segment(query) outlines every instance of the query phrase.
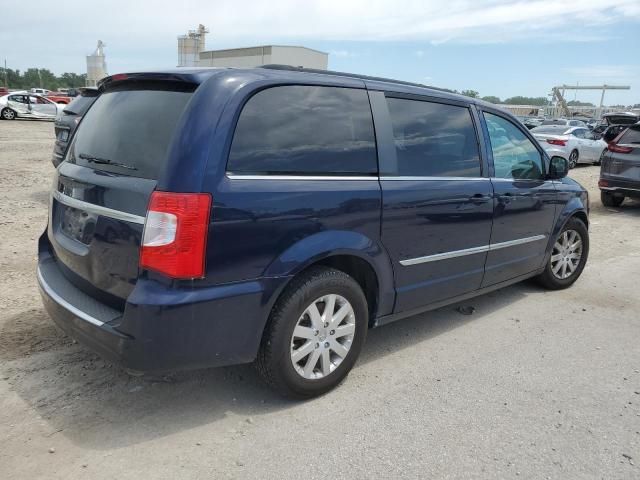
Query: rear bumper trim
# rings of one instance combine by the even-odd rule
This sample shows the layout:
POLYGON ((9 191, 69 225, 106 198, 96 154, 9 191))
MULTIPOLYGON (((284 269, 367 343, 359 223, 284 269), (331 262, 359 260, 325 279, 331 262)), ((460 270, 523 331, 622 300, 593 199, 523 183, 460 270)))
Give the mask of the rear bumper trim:
POLYGON ((77 317, 90 323, 97 326, 103 326, 104 322, 96 318, 77 308, 59 295, 52 288, 45 280, 41 272, 40 266, 37 267, 37 277, 40 286, 47 295, 54 301, 62 307, 70 312, 77 317))
POLYGON ((145 217, 120 211, 97 205, 73 198, 58 191, 53 191, 52 196, 59 202, 67 206, 99 215, 105 216, 119 220, 144 225, 145 221, 145 217))

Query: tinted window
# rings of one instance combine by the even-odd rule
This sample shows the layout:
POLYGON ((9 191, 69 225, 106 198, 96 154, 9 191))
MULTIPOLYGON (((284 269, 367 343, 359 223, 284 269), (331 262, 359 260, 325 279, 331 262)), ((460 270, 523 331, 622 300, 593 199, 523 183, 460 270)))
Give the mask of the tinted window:
POLYGON ((527 179, 539 179, 543 177, 543 169, 541 155, 534 145, 516 125, 504 118, 488 113, 484 113, 490 140, 494 163, 495 177, 500 178, 527 179))
POLYGON ((78 115, 83 115, 86 111, 92 105, 96 98, 96 96, 88 96, 80 95, 70 102, 69 105, 64 108, 64 112, 69 112, 78 115))
POLYGON ((134 176, 155 179, 165 164, 168 146, 173 136, 174 129, 187 103, 191 96, 191 92, 158 90, 122 90, 104 93, 98 98, 81 123, 68 154, 67 161, 92 168, 134 176), (104 162, 112 162, 111 166, 104 162))
POLYGON ((374 174, 378 171, 372 119, 367 93, 363 90, 329 87, 301 86, 281 86, 261 91, 252 97, 244 107, 238 121, 229 157, 228 171, 235 173, 272 174, 374 174))
POLYGON ((531 130, 531 134, 561 134, 565 133, 567 129, 566 126, 556 126, 550 125, 552 126, 543 126, 537 127, 531 130))
POLYGON ((621 138, 618 142, 620 144, 640 144, 640 126, 635 128, 628 128, 621 138))
POLYGON ((587 138, 587 130, 585 129, 575 129, 577 130, 573 130, 572 135, 578 138, 583 139, 587 138))
POLYGON ((22 95, 13 95, 9 97, 9 100, 12 101, 19 103, 24 103, 24 104, 28 103, 27 97, 22 95))
POLYGON ((438 176, 479 177, 481 173, 477 139, 469 108, 437 103, 403 99, 387 98, 392 123, 394 140, 397 156, 397 169, 393 172, 384 172, 388 174, 402 176, 438 176))

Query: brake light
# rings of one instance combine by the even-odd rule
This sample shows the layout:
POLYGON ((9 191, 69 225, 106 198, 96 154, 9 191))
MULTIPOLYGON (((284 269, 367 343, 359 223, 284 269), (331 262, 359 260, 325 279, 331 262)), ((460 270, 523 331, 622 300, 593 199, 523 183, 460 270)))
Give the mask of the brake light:
POLYGON ((598 182, 598 186, 601 187, 608 187, 609 185, 608 181, 600 179, 598 182))
POLYGON ((566 146, 567 140, 555 139, 547 139, 547 143, 554 145, 561 146, 566 146))
POLYGON ((115 74, 111 76, 112 81, 120 81, 128 79, 128 75, 126 74, 120 73, 122 74, 115 74))
POLYGON ((608 143, 607 149, 612 152, 619 153, 629 153, 633 152, 634 148, 633 147, 625 146, 621 146, 614 143, 610 143, 609 145, 608 143))
POLYGON ((139 262, 140 267, 156 271, 177 279, 204 278, 206 245, 212 199, 209 194, 189 193, 179 193, 154 191, 151 196, 146 218, 139 262))

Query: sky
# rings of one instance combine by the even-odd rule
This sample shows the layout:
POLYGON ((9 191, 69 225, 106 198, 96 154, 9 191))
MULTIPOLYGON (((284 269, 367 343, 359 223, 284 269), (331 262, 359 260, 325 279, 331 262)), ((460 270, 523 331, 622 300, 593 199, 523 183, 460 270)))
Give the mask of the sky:
MULTIPOLYGON (((71 0, 56 2, 34 0, 19 2, 0 1, 0 11, 12 13, 0 25, 0 62, 6 59, 8 68, 23 70, 30 67, 48 68, 55 73, 86 71, 85 57, 94 50, 98 39, 104 41, 108 70, 111 74, 142 69, 175 67, 177 60, 177 36, 202 23, 210 29, 206 44, 207 49, 227 48, 274 44, 300 45, 329 52, 329 69, 393 78, 458 90, 469 89, 504 99, 515 95, 546 96, 557 84, 586 85, 631 85, 630 91, 608 91, 605 97, 605 104, 640 104, 640 0, 430 0, 414 1, 392 0, 269 0, 184 0, 171 2, 139 0, 90 2, 71 0)), ((567 98, 599 103, 601 92, 567 92, 567 98)))

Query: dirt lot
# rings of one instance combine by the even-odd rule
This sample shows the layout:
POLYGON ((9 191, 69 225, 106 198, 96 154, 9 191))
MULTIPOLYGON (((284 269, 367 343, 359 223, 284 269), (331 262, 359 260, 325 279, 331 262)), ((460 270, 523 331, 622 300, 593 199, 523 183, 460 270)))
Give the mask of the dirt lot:
POLYGON ((570 173, 592 192, 591 258, 581 279, 568 291, 549 293, 528 282, 466 302, 476 308, 475 315, 464 316, 451 307, 371 331, 361 359, 345 384, 323 398, 303 403, 283 402, 262 385, 250 366, 178 374, 159 378, 132 378, 59 333, 43 311, 35 282, 36 241, 45 226, 50 179, 53 124, 22 121, 0 122, 0 369, 0 479, 75 478, 109 479, 242 478, 269 479, 300 478, 640 478, 640 295, 640 203, 630 203, 619 209, 603 209, 596 191, 597 167, 581 167, 570 173))

